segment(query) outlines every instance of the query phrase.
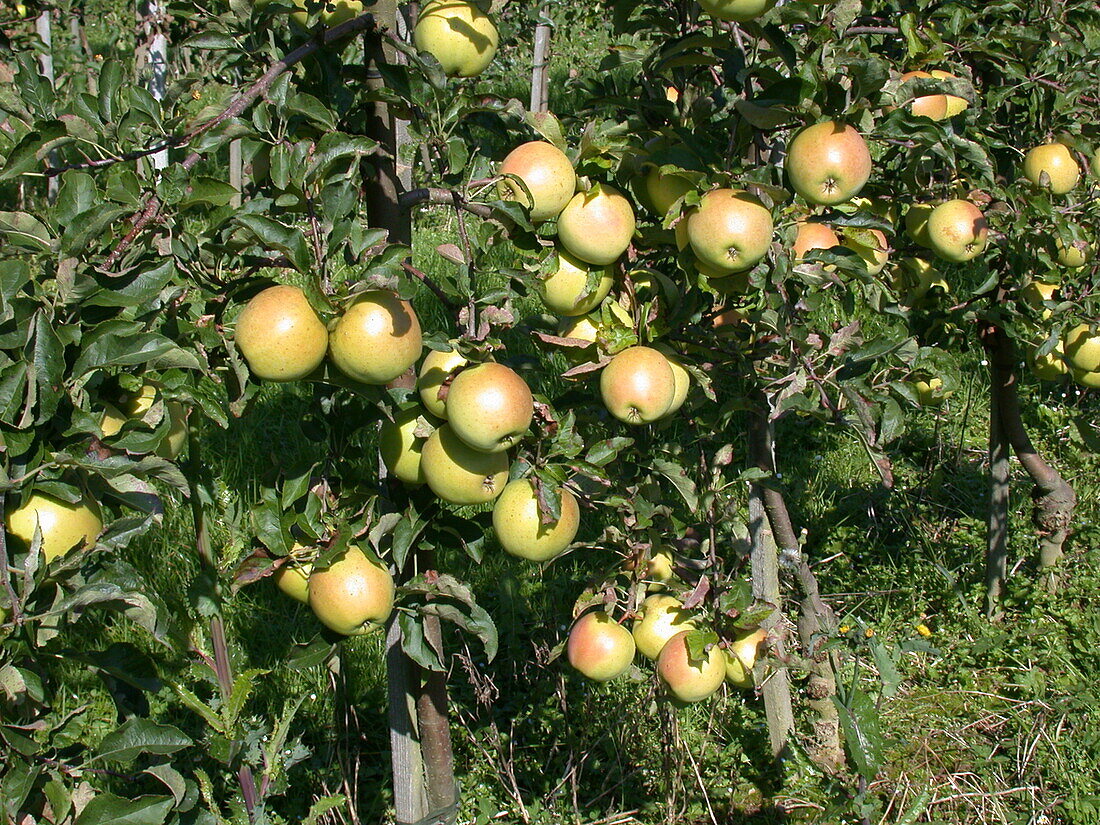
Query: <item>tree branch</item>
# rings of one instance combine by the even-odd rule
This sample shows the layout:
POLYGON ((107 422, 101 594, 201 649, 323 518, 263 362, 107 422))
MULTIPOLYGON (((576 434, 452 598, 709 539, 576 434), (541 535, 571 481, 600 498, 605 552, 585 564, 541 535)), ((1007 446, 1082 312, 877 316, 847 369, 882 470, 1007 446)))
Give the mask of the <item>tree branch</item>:
POLYGON ((491 208, 485 204, 471 203, 456 191, 442 188, 421 188, 411 190, 402 194, 399 199, 400 208, 407 210, 419 204, 446 205, 460 208, 482 218, 489 218, 492 214, 491 208))
MULTIPOLYGON (((280 75, 321 48, 355 33, 368 30, 375 26, 374 15, 365 14, 319 33, 317 37, 303 44, 283 58, 272 64, 267 71, 246 90, 237 96, 223 112, 191 131, 184 140, 185 144, 241 114, 258 98, 265 92, 280 75)), ((106 259, 102 268, 106 270, 113 269, 126 251, 145 227, 159 215, 161 204, 156 195, 150 194, 141 210, 133 216, 134 226, 120 242, 106 259)), ((202 152, 192 151, 180 164, 185 171, 190 171, 202 157, 202 152)))

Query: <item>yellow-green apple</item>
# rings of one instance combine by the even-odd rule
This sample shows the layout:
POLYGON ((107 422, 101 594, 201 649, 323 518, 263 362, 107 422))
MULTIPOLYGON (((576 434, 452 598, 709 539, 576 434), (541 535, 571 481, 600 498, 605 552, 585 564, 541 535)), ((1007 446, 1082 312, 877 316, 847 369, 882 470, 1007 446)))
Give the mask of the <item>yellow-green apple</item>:
MULTIPOLYGON (((158 385, 146 382, 133 396, 122 400, 124 411, 109 403, 104 405, 105 411, 101 419, 101 429, 105 437, 111 437, 118 434, 126 420, 143 416, 151 409, 159 395, 158 385)), ((169 431, 156 449, 156 454, 169 460, 174 460, 181 452, 187 441, 188 434, 186 418, 187 412, 183 404, 175 401, 167 401, 165 405, 165 412, 169 420, 169 431)))
POLYGON ((1056 283, 1048 283, 1040 281, 1033 281, 1020 291, 1020 296, 1030 307, 1041 311, 1041 316, 1044 321, 1052 315, 1052 310, 1044 307, 1046 302, 1055 300, 1055 294, 1061 286, 1056 283))
POLYGON ((657 672, 671 694, 681 702, 690 703, 701 701, 715 693, 721 686, 726 674, 726 657, 721 648, 714 644, 704 652, 701 659, 691 658, 687 640, 692 631, 688 630, 674 635, 663 647, 657 660, 657 672))
POLYGON ((658 551, 651 555, 646 564, 645 575, 647 580, 651 582, 664 583, 670 581, 674 574, 673 567, 673 556, 667 551, 658 551))
POLYGON ((256 377, 270 380, 283 381, 301 379, 317 368, 323 361, 329 342, 328 332, 300 288, 287 285, 280 285, 265 289, 252 298, 238 317, 234 337, 236 345, 256 377))
POLYGON ((931 290, 936 287, 942 289, 944 293, 950 292, 950 286, 931 262, 925 258, 907 257, 901 259, 899 267, 894 271, 893 286, 903 304, 914 307, 921 307, 931 290))
POLYGON ((674 372, 666 356, 654 348, 642 346, 635 346, 626 349, 615 355, 601 372, 600 381, 601 396, 607 409, 619 420, 629 424, 647 424, 658 420, 668 412, 676 395, 676 381, 674 372))
POLYGON ((871 157, 866 142, 860 133, 850 125, 831 120, 815 124, 801 130, 791 141, 787 148, 786 169, 788 178, 795 191, 811 204, 836 205, 849 200, 861 190, 869 178, 872 167, 871 157))
POLYGON ((333 631, 345 635, 361 635, 369 632, 384 623, 392 612, 394 597, 394 582, 388 570, 355 546, 350 546, 326 568, 312 570, 308 583, 308 603, 319 620, 333 631))
POLYGON ((283 593, 304 604, 309 604, 309 578, 312 572, 312 563, 299 564, 292 561, 279 567, 272 576, 276 585, 283 593))
POLYGON ((738 687, 745 689, 753 687, 752 671, 755 664, 759 647, 768 634, 764 629, 758 628, 738 635, 725 651, 725 676, 726 680, 738 687))
POLYGON ((674 203, 694 188, 694 184, 687 179, 673 172, 663 174, 658 166, 653 166, 646 174, 644 181, 645 192, 654 211, 659 217, 664 217, 672 207, 674 203))
MULTIPOLYGON (((906 104, 913 115, 926 117, 938 121, 948 117, 948 103, 947 96, 942 94, 916 96, 906 104)), ((900 80, 903 83, 916 78, 932 78, 933 74, 923 71, 910 71, 901 75, 900 80)))
POLYGON ((447 75, 453 77, 473 77, 482 73, 492 61, 498 46, 498 32, 491 18, 474 3, 466 0, 431 0, 422 8, 413 32, 413 41, 419 51, 429 53, 438 60, 447 75))
POLYGON ((1076 369, 1072 369, 1072 376, 1075 382, 1084 387, 1094 389, 1100 389, 1100 370, 1091 372, 1076 369))
POLYGON ((685 237, 700 264, 722 273, 731 273, 750 269, 763 259, 771 242, 774 225, 771 213, 758 198, 742 190, 730 189, 717 189, 704 194, 698 207, 691 210, 686 219, 685 237))
POLYGON ((492 502, 501 492, 508 480, 509 462, 506 452, 487 453, 472 448, 454 433, 450 425, 445 423, 435 430, 424 445, 421 457, 421 468, 427 485, 439 498, 453 504, 468 505, 492 502))
MULTIPOLYGON (((969 105, 967 99, 956 95, 946 94, 946 118, 952 118, 961 113, 967 109, 969 105)), ((931 70, 932 77, 940 79, 957 79, 957 76, 942 70, 931 70)))
POLYGON ((1081 268, 1092 259, 1093 248, 1082 240, 1066 245, 1060 237, 1056 240, 1057 260, 1062 266, 1069 268, 1081 268))
POLYGON ((1022 167, 1023 176, 1036 186, 1048 189, 1052 194, 1059 195, 1066 194, 1077 185, 1080 175, 1080 170, 1068 147, 1061 143, 1054 142, 1037 146, 1029 150, 1025 156, 1022 167))
POLYGON ((1067 362, 1074 370, 1084 372, 1093 372, 1100 371, 1100 331, 1093 329, 1087 324, 1081 324, 1066 331, 1063 336, 1063 346, 1067 362))
POLYGON ((988 227, 985 217, 978 207, 966 200, 954 199, 936 206, 928 216, 927 229, 930 248, 943 259, 957 263, 971 260, 979 255, 986 247, 988 236, 988 227))
POLYGON ((419 321, 410 303, 385 290, 370 290, 357 296, 334 325, 329 340, 330 356, 338 368, 349 377, 366 384, 383 385, 400 376, 418 360, 422 350, 422 335, 419 321))
POLYGON ((560 315, 569 316, 583 315, 595 309, 609 293, 614 281, 614 266, 597 267, 590 265, 559 247, 554 270, 538 283, 540 295, 547 308, 560 315), (590 274, 595 269, 597 281, 591 291, 587 292, 590 274))
POLYGON ((576 620, 570 632, 566 647, 567 658, 571 666, 588 678, 601 682, 609 681, 625 673, 633 661, 635 650, 634 641, 629 631, 601 610, 594 610, 583 615, 576 620))
POLYGON ((745 22, 753 20, 765 13, 772 6, 772 0, 700 0, 700 6, 704 12, 717 19, 741 22, 745 22))
POLYGON ((647 597, 640 608, 640 618, 635 621, 632 628, 633 637, 639 652, 648 659, 656 660, 665 644, 674 636, 683 631, 696 628, 695 618, 675 597, 668 595, 656 594, 647 597))
POLYGON ((911 204, 905 215, 905 230, 909 237, 916 243, 926 247, 930 245, 928 233, 928 220, 935 207, 933 204, 921 203, 911 204))
POLYGON ((431 424, 435 424, 421 406, 414 406, 407 409, 398 411, 392 421, 384 418, 379 435, 379 452, 384 463, 390 474, 403 482, 416 485, 424 483, 425 479, 421 466, 421 456, 426 437, 418 438, 415 433, 422 417, 431 424))
POLYGON ((919 404, 923 407, 937 407, 942 405, 947 395, 943 391, 943 381, 938 377, 929 377, 925 376, 914 379, 911 384, 918 397, 919 404))
POLYGON ((418 376, 417 385, 422 404, 431 414, 443 420, 447 420, 446 401, 439 398, 440 389, 445 382, 469 362, 456 350, 430 350, 422 362, 418 376))
POLYGON ((561 504, 559 518, 548 524, 542 522, 537 496, 533 482, 525 478, 511 481, 507 484, 494 505, 492 519, 495 532, 504 550, 514 556, 536 562, 547 561, 561 554, 573 542, 579 527, 580 514, 578 504, 571 492, 564 488, 558 488, 561 504))
POLYGON ((291 18, 301 26, 306 26, 309 12, 321 11, 321 19, 325 26, 332 27, 357 17, 363 13, 363 3, 359 0, 294 0, 294 4, 302 10, 291 13, 291 18))
POLYGON ((570 160, 560 149, 545 141, 532 141, 519 145, 507 155, 498 168, 497 175, 514 176, 523 182, 523 186, 510 177, 504 177, 498 185, 500 199, 516 201, 528 207, 531 221, 541 222, 559 215, 574 195, 576 187, 576 175, 570 160))
POLYGON ((629 201, 616 189, 604 183, 591 190, 575 194, 559 215, 557 227, 559 241, 564 248, 582 261, 599 266, 611 264, 620 258, 631 242, 636 227, 634 211, 629 201))
POLYGON ((104 527, 96 503, 86 498, 74 503, 67 502, 39 493, 33 493, 18 507, 7 513, 6 523, 8 532, 29 549, 37 527, 42 536, 41 551, 47 562, 64 555, 79 545, 92 546, 104 527))
POLYGON ((512 446, 527 432, 533 417, 533 396, 527 384, 512 368, 494 362, 488 362, 464 368, 457 374, 450 387, 447 399, 448 420, 454 433, 470 446, 483 452, 503 452, 512 446))
POLYGON ((675 384, 673 398, 668 410, 664 413, 665 417, 672 415, 682 407, 686 400, 691 384, 691 376, 676 353, 669 347, 662 345, 658 349, 666 358, 672 370, 675 384))
POLYGON ((1056 381, 1070 371, 1063 358, 1064 352, 1063 343, 1058 341, 1053 350, 1043 355, 1038 354, 1042 342, 1032 347, 1028 361, 1030 369, 1038 379, 1048 381, 1056 381))
POLYGON ((845 234, 841 241, 843 246, 857 253, 866 263, 868 274, 876 275, 882 272, 889 260, 889 243, 884 231, 877 229, 861 229, 845 234))

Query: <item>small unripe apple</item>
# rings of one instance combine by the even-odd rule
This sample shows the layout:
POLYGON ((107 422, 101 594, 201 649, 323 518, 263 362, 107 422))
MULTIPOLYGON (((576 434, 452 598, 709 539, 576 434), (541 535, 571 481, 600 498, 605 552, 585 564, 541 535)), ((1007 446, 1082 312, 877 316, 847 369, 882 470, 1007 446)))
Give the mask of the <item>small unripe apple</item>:
POLYGON ((497 51, 499 36, 493 21, 476 5, 466 0, 430 0, 422 9, 413 32, 413 40, 418 50, 431 54, 438 60, 446 74, 451 77, 473 77, 481 74, 491 62, 497 51))
POLYGON ((319 620, 333 631, 345 635, 362 635, 385 623, 392 611, 394 596, 394 582, 388 570, 367 556, 358 547, 350 546, 340 557, 326 568, 313 570, 308 581, 308 603, 319 620))
POLYGON ((383 420, 379 436, 379 453, 389 473, 406 484, 417 485, 424 483, 425 479, 421 466, 422 449, 427 438, 417 438, 415 434, 419 420, 427 415, 421 407, 416 406, 396 412, 393 421, 383 420))
POLYGON ((659 351, 650 347, 634 346, 616 354, 601 372, 600 381, 601 396, 607 409, 619 420, 629 424, 645 424, 654 422, 664 416, 670 408, 676 395, 676 381, 674 372, 667 358, 659 351))
POLYGON ((1095 372, 1100 371, 1100 331, 1091 331, 1089 324, 1081 324, 1065 332, 1063 336, 1063 345, 1067 362, 1075 371, 1086 372, 1095 372))
POLYGON ((794 190, 811 204, 836 205, 852 199, 863 187, 871 175, 872 163, 868 147, 862 135, 852 126, 835 121, 826 121, 804 128, 793 138, 788 146, 786 164, 787 176, 794 190))
POLYGON ((702 659, 692 659, 686 640, 692 631, 686 630, 672 637, 663 647, 657 660, 658 673, 672 695, 682 702, 691 703, 701 701, 714 694, 720 687, 726 676, 726 657, 721 648, 716 645, 710 647, 703 655, 702 659))
POLYGON ((594 681, 605 682, 620 676, 628 670, 634 658, 635 644, 630 632, 602 611, 597 610, 582 615, 573 625, 566 646, 567 659, 573 668, 594 681))
POLYGON ((464 368, 452 382, 447 398, 448 419, 453 432, 471 447, 486 452, 502 452, 510 448, 527 432, 533 417, 533 396, 526 382, 512 369, 499 363, 487 362, 464 368))
POLYGON ((1090 169, 1093 175, 1100 178, 1100 146, 1094 152, 1091 158, 1090 165, 1090 169))
POLYGON ((984 214, 973 204, 963 199, 955 199, 936 206, 928 217, 927 230, 930 246, 935 253, 947 261, 959 263, 971 260, 979 255, 986 247, 988 236, 988 227, 984 214))
POLYGON ((942 392, 943 383, 941 379, 937 377, 919 378, 911 382, 912 386, 918 397, 919 404, 923 407, 941 407, 947 395, 942 392))
POLYGON ((575 194, 558 217, 558 238, 564 248, 582 261, 598 266, 610 265, 619 259, 627 249, 633 237, 636 225, 634 211, 629 201, 615 188, 602 183, 597 189, 575 194))
POLYGON ((527 191, 514 180, 506 177, 498 184, 498 192, 502 200, 513 200, 529 207, 531 222, 541 222, 559 215, 574 195, 576 187, 576 174, 568 157, 554 145, 544 141, 531 141, 516 147, 505 157, 497 171, 498 175, 513 175, 521 180, 526 187, 527 191))
POLYGON ((358 295, 335 324, 330 335, 329 352, 334 363, 348 377, 366 384, 383 385, 403 374, 420 356, 422 349, 422 336, 419 321, 410 303, 385 290, 371 290, 358 295))
POLYGON ((693 615, 683 607, 679 600, 669 595, 658 594, 647 597, 643 603, 640 612, 640 618, 633 623, 632 632, 638 651, 651 660, 656 660, 665 644, 676 634, 697 627, 693 615))
POLYGON ((459 505, 487 503, 494 500, 501 492, 507 482, 509 470, 509 461, 506 452, 488 453, 472 448, 456 435, 449 424, 442 424, 429 438, 422 449, 421 468, 429 488, 442 500, 459 505))
POLYGON ((429 350, 422 363, 418 375, 417 386, 423 406, 433 415, 444 420, 448 419, 445 400, 440 400, 439 395, 440 388, 456 371, 467 365, 468 361, 456 350, 429 350))
POLYGON ((41 531, 42 540, 41 549, 46 562, 64 555, 79 545, 89 546, 93 544, 103 529, 98 506, 92 501, 86 499, 75 503, 70 503, 39 493, 32 493, 21 506, 7 513, 6 523, 8 532, 26 547, 30 548, 37 526, 41 531))
POLYGON ((238 318, 234 338, 238 348, 256 377, 276 381, 300 380, 321 365, 329 343, 328 331, 312 308, 303 292, 295 286, 279 285, 264 290, 251 299, 238 318))
POLYGON ((609 293, 614 281, 614 266, 595 267, 588 264, 559 247, 554 270, 539 282, 539 292, 544 303, 551 311, 564 316, 584 315, 597 307, 609 293), (588 286, 589 274, 595 269, 598 279, 592 291, 584 293, 588 286))
POLYGON ((536 562, 548 561, 562 553, 573 541, 579 528, 580 513, 578 504, 571 492, 563 488, 559 488, 561 504, 559 519, 549 524, 542 524, 535 487, 531 480, 524 478, 509 482, 494 505, 493 514, 493 527, 504 550, 514 556, 536 562))
POLYGON ((1080 170, 1068 147, 1061 143, 1050 143, 1037 146, 1028 151, 1023 162, 1022 169, 1024 177, 1036 186, 1048 189, 1052 194, 1059 195, 1066 194, 1076 186, 1080 176, 1080 170))

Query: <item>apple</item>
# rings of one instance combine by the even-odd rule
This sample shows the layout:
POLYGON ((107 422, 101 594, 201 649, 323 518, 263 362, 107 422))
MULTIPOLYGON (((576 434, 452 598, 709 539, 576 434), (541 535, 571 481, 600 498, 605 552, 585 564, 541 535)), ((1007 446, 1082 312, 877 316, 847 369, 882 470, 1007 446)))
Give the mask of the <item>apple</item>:
POLYGON ((620 676, 629 669, 635 655, 635 644, 630 632, 600 609, 587 613, 578 618, 571 629, 566 646, 567 659, 573 668, 594 681, 605 682, 620 676))
POLYGON ((426 482, 435 495, 445 501, 459 505, 471 505, 491 502, 501 493, 508 479, 509 461, 506 452, 487 453, 472 448, 456 435, 449 424, 444 423, 432 434, 422 448, 421 467, 426 482))
POLYGON ((423 484, 425 480, 421 465, 422 449, 427 438, 417 438, 415 434, 418 422, 423 415, 431 423, 429 415, 420 406, 414 406, 407 409, 398 411, 392 421, 384 419, 379 433, 379 453, 389 473, 401 481, 413 485, 423 484))
POLYGON ((1022 167, 1023 176, 1035 186, 1048 189, 1052 194, 1059 195, 1066 194, 1077 185, 1080 175, 1080 170, 1068 147, 1063 144, 1054 142, 1037 146, 1029 150, 1025 156, 1022 167))
POLYGON ((561 554, 573 541, 579 528, 580 513, 578 504, 572 493, 564 488, 557 488, 562 503, 558 520, 549 524, 542 523, 535 486, 529 478, 512 480, 504 488, 493 508, 493 527, 504 550, 514 556, 536 562, 547 561, 561 554))
POLYGON ((691 658, 686 640, 692 631, 685 630, 672 637, 663 647, 657 660, 658 673, 672 695, 681 702, 692 703, 708 698, 719 689, 726 676, 726 657, 722 649, 716 645, 711 646, 704 654, 702 659, 691 658))
POLYGON ((786 169, 788 178, 795 191, 811 204, 824 205, 836 205, 849 200, 861 190, 869 178, 872 166, 869 150, 863 136, 850 125, 831 120, 815 124, 801 130, 791 141, 787 148, 786 169))
POLYGON ((392 612, 395 588, 392 576, 381 564, 368 557, 357 546, 350 546, 327 568, 312 570, 308 582, 308 603, 319 620, 333 631, 345 635, 361 635, 369 632, 386 622, 392 612))
POLYGON ((440 400, 439 391, 443 384, 460 369, 468 364, 468 360, 455 349, 446 351, 438 350, 429 350, 421 365, 417 381, 417 388, 423 405, 432 415, 444 420, 448 418, 445 400, 440 400))
POLYGON ((671 580, 674 574, 673 565, 673 556, 667 551, 659 551, 651 555, 646 564, 645 575, 647 581, 659 583, 665 583, 671 580))
MULTIPOLYGON (((952 118, 966 110, 969 106, 967 99, 956 95, 946 94, 946 118, 952 118)), ((942 70, 931 70, 932 77, 940 79, 957 79, 957 76, 942 70)))
POLYGON ((413 40, 417 50, 430 54, 437 59, 446 74, 451 77, 473 77, 479 75, 488 67, 497 51, 499 36, 492 19, 475 4, 464 0, 430 0, 422 8, 413 32, 413 40))
POLYGON ((764 629, 758 628, 738 635, 725 651, 725 676, 726 680, 738 687, 746 689, 753 687, 752 671, 755 664, 759 647, 768 634, 764 629))
POLYGON ((656 594, 647 597, 640 608, 640 618, 635 621, 632 628, 632 634, 638 650, 645 657, 655 661, 668 640, 679 633, 696 627, 694 616, 682 606, 681 602, 671 595, 656 594))
MULTIPOLYGON (((309 578, 312 572, 312 563, 301 564, 291 562, 281 565, 271 577, 280 591, 303 604, 309 604, 309 578)), ((302 545, 295 545, 296 549, 302 545)))
POLYGON ((656 214, 663 218, 677 201, 694 188, 694 183, 674 173, 663 174, 658 166, 654 166, 647 172, 644 182, 645 193, 656 214))
POLYGON ((877 275, 882 272, 889 260, 889 242, 884 232, 878 229, 863 230, 857 235, 845 234, 841 242, 843 246, 857 253, 865 261, 869 275, 877 275), (870 237, 865 236, 863 232, 869 233, 870 237))
POLYGON ((665 415, 671 407, 676 395, 676 378, 668 359, 658 350, 643 346, 634 346, 626 349, 615 355, 603 369, 600 376, 600 391, 605 405, 612 415, 625 423, 638 425, 652 423, 665 415))
MULTIPOLYGON (((924 116, 936 121, 942 120, 948 117, 948 103, 947 96, 942 94, 916 96, 906 104, 914 116, 924 116)), ((923 71, 910 71, 901 75, 900 79, 902 83, 915 78, 932 78, 933 74, 923 71)))
POLYGON ((700 6, 704 12, 718 19, 741 22, 745 22, 753 20, 765 13, 772 6, 772 0, 700 0, 700 6))
POLYGON ((46 563, 66 554, 78 545, 91 546, 102 531, 103 526, 98 507, 92 500, 84 499, 73 504, 39 493, 32 493, 21 506, 7 513, 6 524, 8 532, 29 549, 37 527, 41 530, 42 541, 41 548, 46 563))
POLYGON ((930 240, 928 234, 928 219, 935 207, 933 204, 911 204, 905 215, 905 231, 915 243, 926 247, 930 245, 930 240))
POLYGON ((1100 331, 1091 330, 1089 324, 1081 324, 1063 333, 1063 346, 1067 362, 1073 370, 1081 372, 1095 372, 1100 371, 1100 331))
POLYGON ((718 189, 705 193, 699 203, 678 226, 686 223, 685 236, 701 267, 707 267, 717 273, 731 273, 751 269, 764 258, 771 242, 774 226, 771 213, 758 198, 742 190, 730 189, 718 189))
POLYGON ((337 367, 348 377, 366 384, 383 385, 403 374, 420 356, 422 349, 422 336, 419 321, 410 303, 385 290, 370 290, 355 297, 333 327, 329 344, 330 356, 337 367))
POLYGON ((498 185, 498 193, 502 200, 517 201, 528 207, 531 221, 541 222, 559 215, 574 195, 576 187, 576 175, 569 159, 562 151, 550 143, 542 141, 532 141, 519 145, 506 156, 497 170, 497 174, 503 176, 511 175, 521 180, 527 191, 515 180, 505 176, 498 185))
POLYGON ((841 245, 840 239, 833 229, 824 224, 816 222, 805 221, 798 224, 796 237, 792 246, 792 256, 795 262, 801 262, 809 251, 817 249, 826 250, 841 245))
POLYGON ((307 24, 308 13, 320 10, 322 21, 326 27, 333 27, 363 14, 363 3, 359 0, 294 0, 294 4, 302 10, 291 13, 291 18, 304 28, 307 24))
POLYGON ((234 337, 236 345, 256 377, 276 381, 289 381, 303 378, 317 368, 323 362, 329 343, 328 331, 313 309, 302 290, 294 286, 280 285, 265 289, 252 298, 238 317, 234 337))
POLYGON ((1041 343, 1032 347, 1028 361, 1032 373, 1041 380, 1050 381, 1056 381, 1070 371, 1064 360, 1064 347, 1062 342, 1058 341, 1053 350, 1044 355, 1039 355, 1038 351, 1041 343))
POLYGON ((942 391, 943 383, 939 377, 924 377, 913 380, 911 384, 917 395, 920 406, 925 407, 938 407, 942 405, 947 395, 942 391))
POLYGON ((486 452, 503 452, 512 446, 527 432, 533 417, 533 398, 529 386, 515 371, 504 365, 492 361, 464 368, 453 380, 447 398, 448 418, 453 432, 472 448, 486 452))
POLYGON ((902 259, 893 279, 893 286, 903 304, 913 307, 921 307, 931 290, 936 287, 942 289, 944 293, 950 293, 950 286, 930 261, 922 258, 908 257, 902 259))
POLYGON ((665 412, 664 417, 670 416, 679 410, 685 402, 691 385, 691 375, 680 360, 677 354, 669 347, 663 345, 657 349, 667 360, 672 370, 674 381, 674 393, 669 409, 665 412))
POLYGON ((575 194, 559 215, 557 227, 559 241, 564 248, 582 261, 599 266, 611 264, 618 260, 627 249, 633 237, 636 225, 634 211, 629 201, 616 189, 604 183, 591 190, 575 194))
MULTIPOLYGON (((104 405, 105 410, 100 422, 101 430, 105 437, 112 437, 118 434, 126 420, 143 416, 151 409, 159 394, 159 388, 154 384, 146 382, 135 395, 124 401, 125 412, 110 403, 104 405)), ((175 459, 182 451, 187 442, 188 432, 186 419, 187 411, 184 405, 175 401, 167 401, 165 405, 165 414, 169 419, 169 430, 156 450, 156 454, 170 461, 175 459)))
POLYGON ((1100 389, 1100 371, 1086 371, 1075 369, 1071 370, 1074 381, 1083 387, 1095 389, 1100 389))
POLYGON ((569 316, 583 315, 595 309, 609 293, 614 281, 614 268, 610 266, 597 267, 591 266, 560 247, 558 248, 555 270, 538 283, 540 295, 547 308, 560 315, 569 316), (596 270, 598 279, 592 291, 586 294, 591 270, 596 270))
POLYGON ((1093 253, 1092 247, 1080 241, 1072 243, 1067 246, 1060 238, 1056 240, 1057 260, 1062 266, 1069 268, 1079 268, 1084 266, 1092 259, 1093 253))
POLYGON ((1042 319, 1046 320, 1051 316, 1053 311, 1045 306, 1045 302, 1055 300, 1055 294, 1060 288, 1059 284, 1046 283, 1039 281, 1033 281, 1020 291, 1020 297, 1030 306, 1036 310, 1040 310, 1042 319))
POLYGON ((971 260, 976 257, 985 249, 988 238, 988 225, 982 212, 974 205, 966 200, 954 199, 934 207, 928 218, 927 229, 930 247, 935 253, 947 261, 959 263, 971 260))

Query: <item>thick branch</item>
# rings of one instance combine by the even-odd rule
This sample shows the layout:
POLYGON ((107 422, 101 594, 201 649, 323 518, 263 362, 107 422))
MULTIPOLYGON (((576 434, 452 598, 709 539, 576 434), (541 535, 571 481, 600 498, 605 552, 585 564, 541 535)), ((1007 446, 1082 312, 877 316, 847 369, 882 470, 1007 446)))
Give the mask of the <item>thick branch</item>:
MULTIPOLYGON (((267 90, 280 75, 324 46, 343 39, 352 34, 374 28, 374 15, 366 14, 326 30, 271 65, 267 71, 245 91, 237 96, 223 112, 193 130, 187 136, 183 143, 189 143, 199 136, 240 115, 267 90)), ((107 270, 113 269, 140 232, 159 215, 161 204, 156 195, 149 195, 141 211, 133 215, 134 226, 105 260, 103 268, 107 270)), ((181 163, 183 170, 190 171, 202 157, 202 153, 193 150, 181 163)))
POLYGON ((402 193, 399 199, 399 204, 402 209, 407 210, 417 205, 426 204, 456 206, 481 218, 489 218, 492 214, 491 208, 485 204, 471 203, 455 191, 442 188, 419 188, 402 193))

